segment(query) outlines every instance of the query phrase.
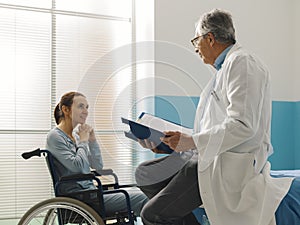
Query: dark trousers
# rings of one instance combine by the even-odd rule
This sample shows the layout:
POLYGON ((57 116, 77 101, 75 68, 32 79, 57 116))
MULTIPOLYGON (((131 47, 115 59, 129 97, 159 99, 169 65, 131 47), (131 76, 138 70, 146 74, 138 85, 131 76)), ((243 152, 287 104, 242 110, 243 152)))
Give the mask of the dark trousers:
POLYGON ((141 214, 142 221, 146 225, 199 225, 195 217, 192 212, 193 210, 201 205, 202 201, 199 193, 198 178, 197 165, 198 161, 196 157, 192 157, 185 165, 182 169, 178 171, 175 175, 159 183, 147 186, 139 187, 150 199, 143 208, 141 214))

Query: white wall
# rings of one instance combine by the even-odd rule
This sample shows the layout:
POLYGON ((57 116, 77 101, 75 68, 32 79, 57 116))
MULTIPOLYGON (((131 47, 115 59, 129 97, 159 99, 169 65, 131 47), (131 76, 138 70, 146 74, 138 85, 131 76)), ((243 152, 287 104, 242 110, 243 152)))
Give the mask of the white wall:
POLYGON ((154 0, 140 0, 135 2, 134 19, 133 24, 135 24, 135 41, 140 44, 134 46, 136 53, 137 64, 132 67, 136 67, 136 75, 137 83, 135 84, 136 88, 136 93, 138 97, 139 95, 139 100, 136 104, 136 108, 137 112, 146 111, 150 113, 154 113, 154 101, 147 101, 148 96, 152 96, 155 94, 154 91, 154 64, 152 63, 154 60, 154 49, 153 45, 154 37, 154 0))
POLYGON ((295 81, 293 86, 294 90, 294 95, 297 101, 299 101, 300 99, 300 51, 300 13, 299 15, 300 7, 300 1, 298 0, 294 0, 293 11, 293 29, 291 34, 294 38, 292 42, 293 46, 294 53, 292 56, 294 66, 293 69, 293 76, 294 74, 293 80, 295 81))
MULTIPOLYGON (((227 1, 217 0, 206 1, 192 0, 185 1, 179 0, 155 0, 155 40, 162 40, 177 44, 177 46, 186 50, 192 52, 193 50, 190 40, 194 35, 194 26, 196 22, 201 14, 214 8, 221 8, 232 12, 238 42, 251 52, 255 54, 264 61, 270 71, 272 79, 273 100, 285 100, 292 101, 299 100, 300 89, 297 84, 300 84, 300 76, 296 69, 296 65, 300 62, 299 46, 300 30, 298 22, 300 18, 298 14, 300 10, 300 4, 298 0, 250 0, 246 1, 226 0, 227 1)), ((199 85, 192 86, 188 83, 184 83, 184 75, 178 70, 174 74, 174 68, 170 69, 168 66, 156 65, 156 76, 171 80, 179 85, 184 89, 188 90, 190 95, 197 96, 200 92, 196 89, 199 85)), ((191 62, 189 66, 193 66, 198 67, 198 73, 192 73, 191 76, 199 83, 204 84, 207 80, 211 72, 205 67, 199 59, 197 64, 191 62)), ((156 95, 172 94, 176 96, 179 93, 167 91, 166 86, 161 86, 156 83, 156 95)), ((156 58, 163 52, 156 48, 156 58)), ((187 60, 178 55, 177 60, 187 60)))

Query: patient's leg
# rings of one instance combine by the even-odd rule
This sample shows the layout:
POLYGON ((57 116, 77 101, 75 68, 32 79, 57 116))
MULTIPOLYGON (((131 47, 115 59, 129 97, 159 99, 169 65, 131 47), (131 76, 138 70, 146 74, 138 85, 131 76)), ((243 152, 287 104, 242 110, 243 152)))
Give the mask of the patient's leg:
MULTIPOLYGON (((105 211, 107 216, 112 216, 117 212, 126 212, 127 210, 127 206, 125 198, 125 195, 122 193, 118 193, 114 194, 107 194, 103 196, 104 198, 105 211)), ((125 188, 125 189, 128 193, 130 198, 131 208, 136 216, 140 216, 140 213, 144 205, 147 203, 148 199, 147 197, 142 191, 135 187, 131 187, 133 188, 125 188)))

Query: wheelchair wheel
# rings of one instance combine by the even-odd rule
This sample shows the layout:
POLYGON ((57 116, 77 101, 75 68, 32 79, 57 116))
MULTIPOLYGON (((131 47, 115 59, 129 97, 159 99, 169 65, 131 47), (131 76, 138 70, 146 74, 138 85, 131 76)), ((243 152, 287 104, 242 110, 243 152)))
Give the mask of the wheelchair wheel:
POLYGON ((26 212, 17 225, 34 225, 38 224, 45 225, 67 225, 71 224, 90 225, 104 225, 104 223, 100 216, 90 207, 84 203, 72 198, 64 197, 58 197, 50 199, 41 202, 35 205, 26 212))

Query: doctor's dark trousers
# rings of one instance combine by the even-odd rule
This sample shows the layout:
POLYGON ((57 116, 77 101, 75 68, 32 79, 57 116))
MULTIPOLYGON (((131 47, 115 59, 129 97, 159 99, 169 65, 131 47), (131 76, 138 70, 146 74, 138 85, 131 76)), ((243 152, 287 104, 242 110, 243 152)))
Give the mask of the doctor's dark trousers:
POLYGON ((198 161, 197 157, 192 157, 185 165, 182 169, 177 172, 174 176, 156 184, 145 186, 140 186, 140 188, 150 199, 146 205, 142 208, 141 217, 144 225, 199 225, 192 211, 201 205, 202 201, 199 192, 197 167, 198 161))

